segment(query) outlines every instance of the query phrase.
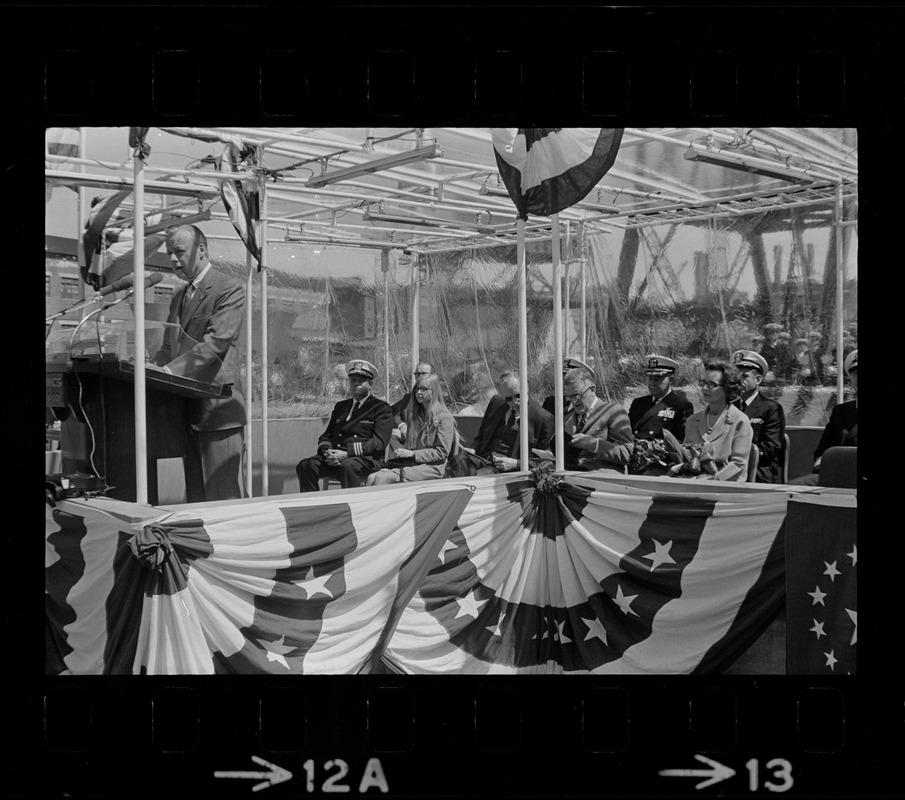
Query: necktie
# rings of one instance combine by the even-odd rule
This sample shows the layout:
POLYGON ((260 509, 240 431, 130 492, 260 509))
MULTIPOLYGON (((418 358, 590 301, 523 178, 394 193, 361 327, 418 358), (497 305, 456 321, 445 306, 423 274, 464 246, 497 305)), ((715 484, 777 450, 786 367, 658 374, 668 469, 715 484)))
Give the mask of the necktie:
POLYGON ((354 401, 346 420, 348 422, 351 418, 357 411, 360 405, 359 401, 354 401))
POLYGON ((586 418, 586 413, 581 413, 577 415, 576 422, 576 431, 580 432, 583 428, 585 424, 586 418))

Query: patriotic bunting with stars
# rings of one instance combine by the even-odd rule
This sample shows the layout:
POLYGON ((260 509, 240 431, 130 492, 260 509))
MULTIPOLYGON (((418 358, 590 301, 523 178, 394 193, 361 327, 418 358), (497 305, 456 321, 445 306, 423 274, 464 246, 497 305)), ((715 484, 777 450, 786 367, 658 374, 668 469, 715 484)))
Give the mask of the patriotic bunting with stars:
POLYGON ((491 132, 496 160, 500 175, 522 219, 529 214, 549 216, 573 205, 585 198, 614 164, 624 129, 510 128, 492 128, 491 132))
POLYGON ((749 647, 781 609, 784 595, 782 552, 786 497, 783 493, 647 491, 623 486, 587 473, 568 473, 552 491, 543 491, 521 475, 474 479, 476 493, 400 621, 383 659, 391 670, 409 673, 603 673, 626 674, 721 672, 749 647))
POLYGON ((856 497, 845 495, 828 494, 794 498, 789 501, 786 551, 788 670, 790 674, 856 675, 857 635, 857 574, 856 497))
POLYGON ((56 674, 202 674, 209 673, 344 674, 374 670, 398 617, 422 581, 472 494, 467 483, 440 482, 428 486, 417 484, 211 506, 196 504, 170 514, 135 521, 112 514, 106 501, 65 501, 47 513, 47 671, 56 674))

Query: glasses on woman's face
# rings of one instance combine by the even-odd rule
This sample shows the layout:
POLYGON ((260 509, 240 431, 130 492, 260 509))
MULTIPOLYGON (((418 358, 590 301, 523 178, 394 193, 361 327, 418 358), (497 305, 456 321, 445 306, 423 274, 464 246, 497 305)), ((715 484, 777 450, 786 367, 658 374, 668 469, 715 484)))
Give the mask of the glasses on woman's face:
POLYGON ((417 387, 413 390, 415 394, 422 394, 431 392, 431 389, 427 387, 417 387))
POLYGON ((708 388, 712 390, 723 388, 721 384, 710 381, 701 380, 697 382, 701 389, 708 388))

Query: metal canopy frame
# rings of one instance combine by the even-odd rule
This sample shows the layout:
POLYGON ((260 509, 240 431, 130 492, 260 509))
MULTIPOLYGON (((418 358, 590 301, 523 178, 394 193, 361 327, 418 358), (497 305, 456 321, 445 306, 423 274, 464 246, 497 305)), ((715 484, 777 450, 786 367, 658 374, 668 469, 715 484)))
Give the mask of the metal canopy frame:
MULTIPOLYGON (((239 145, 256 151, 256 166, 227 171, 155 166, 137 159, 125 164, 47 155, 45 179, 59 185, 134 190, 134 238, 144 239, 145 215, 160 211, 143 207, 145 191, 201 199, 217 198, 222 179, 254 181, 260 190, 262 331, 267 329, 267 248, 272 230, 283 234, 282 243, 303 242, 378 249, 386 282, 391 248, 410 252, 416 315, 421 256, 433 253, 516 245, 520 284, 519 363, 521 400, 527 401, 526 269, 525 245, 532 241, 552 241, 555 306, 562 310, 560 240, 575 222, 583 253, 586 249, 585 233, 668 224, 693 223, 805 207, 827 206, 827 224, 834 226, 837 255, 837 306, 841 313, 843 268, 842 254, 843 202, 857 199, 857 150, 852 129, 679 129, 625 129, 616 163, 586 200, 547 219, 517 220, 511 199, 486 193, 486 183, 498 175, 489 129, 460 128, 414 129, 320 129, 196 128, 160 128, 178 136, 239 145), (371 205, 401 221, 409 214, 414 222, 394 221, 389 228, 372 224, 371 205), (427 160, 410 163, 403 153, 429 146, 434 154, 427 160), (429 218, 442 227, 427 231, 416 222, 429 218), (53 168, 54 162, 81 168, 79 174, 53 168), (86 165, 120 174, 85 174, 86 165), (318 181, 317 175, 350 176, 342 180, 318 181), (732 158, 708 157, 718 153, 730 153, 732 158)), ((147 502, 144 364, 138 361, 135 376, 137 501, 147 502)), ((562 318, 554 313, 557 469, 562 469, 562 318)), ((144 349, 143 249, 135 248, 134 265, 137 352, 144 349)), ((265 335, 262 383, 262 491, 268 496, 267 359, 265 335)), ((247 309, 246 391, 251 397, 251 305, 247 309)), ((246 489, 251 497, 251 425, 247 426, 246 489)), ((527 429, 521 429, 521 470, 527 470, 527 429)), ((418 323, 414 316, 412 356, 418 358, 418 323)), ((837 314, 837 340, 841 349, 843 319, 837 314)), ((248 257, 247 291, 251 293, 252 264, 248 257)), ((585 296, 585 271, 582 267, 582 301, 585 296)), ((836 390, 842 399, 841 371, 836 390)))

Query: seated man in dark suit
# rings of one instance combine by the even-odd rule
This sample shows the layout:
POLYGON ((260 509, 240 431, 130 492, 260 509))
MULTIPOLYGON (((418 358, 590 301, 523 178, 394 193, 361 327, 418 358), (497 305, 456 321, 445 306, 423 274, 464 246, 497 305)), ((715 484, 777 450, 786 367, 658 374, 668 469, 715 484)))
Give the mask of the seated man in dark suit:
POLYGON ((634 448, 634 440, 628 415, 623 407, 617 403, 605 401, 595 395, 596 384, 593 376, 585 369, 572 369, 565 375, 564 386, 565 396, 571 403, 572 409, 562 422, 567 441, 564 456, 564 466, 566 470, 601 471, 625 473, 634 448))
POLYGON ((357 358, 346 365, 351 396, 335 404, 326 430, 318 440, 317 455, 306 458, 297 464, 296 470, 301 492, 319 491, 319 479, 326 476, 338 479, 343 488, 364 486, 368 475, 382 468, 387 445, 391 437, 393 422, 390 404, 371 395, 371 384, 377 369, 369 362, 357 358))
MULTIPOLYGON (((451 461, 450 474, 459 477, 467 475, 485 475, 518 470, 520 465, 520 427, 522 418, 519 393, 520 381, 518 373, 506 372, 501 375, 495 386, 502 401, 489 404, 476 438, 471 447, 453 457, 451 461)), ((529 448, 546 448, 554 432, 554 418, 534 401, 528 398, 527 417, 529 448)))
POLYGON ((814 454, 815 461, 812 473, 789 481, 790 484, 815 486, 819 485, 819 475, 821 459, 826 450, 835 446, 857 447, 857 398, 858 350, 853 350, 844 360, 844 371, 851 381, 852 390, 855 396, 854 400, 838 404, 834 407, 814 454))
POLYGON ((755 481, 763 483, 780 483, 782 479, 782 463, 785 429, 785 416, 782 406, 761 394, 759 388, 769 370, 769 362, 760 354, 746 350, 739 350, 732 354, 731 362, 740 372, 742 386, 740 395, 736 402, 738 406, 749 418, 753 434, 753 443, 758 449, 759 457, 755 481))
MULTIPOLYGON (((562 367, 562 371, 563 377, 570 369, 583 369, 593 376, 594 372, 590 367, 578 358, 572 356, 568 356, 563 360, 562 367)), ((555 395, 550 395, 543 400, 542 409, 555 416, 555 395)), ((565 416, 571 409, 571 405, 568 401, 564 400, 563 407, 563 415, 565 416)))

